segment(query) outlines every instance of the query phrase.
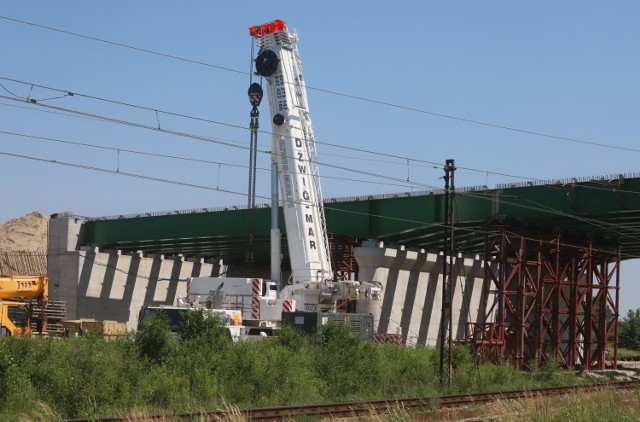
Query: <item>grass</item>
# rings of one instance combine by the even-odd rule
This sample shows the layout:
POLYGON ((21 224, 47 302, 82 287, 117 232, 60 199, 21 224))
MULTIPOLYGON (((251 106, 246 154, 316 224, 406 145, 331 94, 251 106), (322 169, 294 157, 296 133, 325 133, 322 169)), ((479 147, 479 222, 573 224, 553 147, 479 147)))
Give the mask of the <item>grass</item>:
POLYGON ((519 421, 523 420, 536 421, 565 421, 569 422, 610 421, 636 421, 640 419, 640 394, 638 390, 628 391, 610 390, 604 389, 598 392, 583 394, 571 394, 559 397, 539 397, 533 396, 527 400, 497 402, 490 404, 485 416, 492 416, 498 421, 519 421))
POLYGON ((624 348, 618 348, 618 359, 621 360, 640 360, 640 351, 624 348))
MULTIPOLYGON (((97 335, 63 340, 52 338, 17 339, 7 338, 0 342, 0 421, 51 420, 129 415, 142 421, 148 414, 194 412, 207 410, 278 406, 413 397, 435 397, 446 394, 575 384, 587 381, 552 365, 523 373, 508 365, 476 365, 469 350, 458 346, 454 352, 454 384, 442 388, 438 379, 438 351, 422 347, 410 348, 394 345, 375 345, 352 337, 344 326, 328 326, 316 339, 309 339, 293 329, 285 328, 278 339, 256 343, 232 343, 215 327, 203 327, 201 334, 191 333, 189 338, 178 340, 160 323, 124 338, 109 342, 97 335)), ((396 420, 404 420, 404 410, 397 409, 396 420)))

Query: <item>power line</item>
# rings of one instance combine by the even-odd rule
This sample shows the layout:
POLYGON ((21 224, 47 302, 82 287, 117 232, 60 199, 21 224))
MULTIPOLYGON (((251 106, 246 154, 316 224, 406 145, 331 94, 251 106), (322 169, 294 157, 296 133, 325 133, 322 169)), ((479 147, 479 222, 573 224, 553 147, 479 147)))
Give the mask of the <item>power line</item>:
MULTIPOLYGON (((159 127, 155 127, 107 117, 95 114, 82 112, 75 110, 58 107, 40 103, 35 100, 30 102, 41 107, 51 108, 73 114, 77 114, 100 120, 110 121, 109 122, 169 133, 172 134, 212 142, 243 149, 248 149, 243 145, 234 145, 233 141, 222 141, 197 135, 187 134, 182 132, 168 131, 159 127)), ((336 168, 344 171, 351 172, 356 171, 361 174, 365 174, 369 176, 397 182, 408 182, 410 181, 366 171, 358 171, 351 168, 329 164, 322 164, 323 166, 336 168)), ((77 95, 128 106, 158 112, 148 107, 138 106, 113 100, 109 100, 82 94, 77 95)), ((439 189, 432 185, 410 182, 415 186, 430 189, 439 189)), ((57 91, 62 91, 57 89, 35 84, 30 85, 57 91)), ((528 207, 521 204, 514 203, 515 206, 541 211, 532 207, 528 207)), ((24 84, 30 84, 22 81, 0 77, 0 79, 5 79, 24 84)), ((483 198, 482 195, 468 193, 470 196, 474 196, 485 199, 491 198, 483 198)), ((3 98, 15 101, 17 99, 4 96, 0 96, 0 98, 3 98)), ((192 116, 178 114, 182 117, 194 118, 192 116)), ((370 153, 370 151, 360 149, 356 149, 365 152, 370 153)), ((263 153, 270 153, 267 151, 259 151, 263 153)), ((24 99, 24 97, 16 96, 20 99, 24 99)), ((394 157, 400 158, 398 155, 394 157)), ((406 157, 401 157, 407 159, 406 157)))
POLYGON ((48 110, 35 109, 35 108, 28 106, 23 106, 15 104, 11 104, 3 102, 0 102, 0 106, 1 105, 8 107, 20 109, 37 112, 41 113, 45 113, 59 116, 70 117, 81 119, 91 120, 95 121, 100 119, 83 116, 79 116, 67 113, 48 110))
MULTIPOLYGON (((154 126, 147 125, 100 115, 51 105, 36 102, 32 105, 49 109, 61 111, 70 114, 77 115, 111 123, 150 130, 184 137, 197 139, 203 141, 241 149, 246 149, 241 142, 226 140, 227 139, 209 137, 164 129, 154 126)), ((21 101, 18 99, 1 95, 0 98, 13 101, 21 101)))
MULTIPOLYGON (((123 125, 136 127, 154 131, 167 133, 193 139, 216 143, 242 149, 249 149, 241 142, 236 142, 227 140, 223 140, 180 132, 172 131, 153 126, 145 125, 85 112, 35 102, 31 104, 50 109, 60 110, 73 115, 79 115, 95 119, 123 125)), ((349 172, 355 172, 373 177, 396 182, 408 187, 405 183, 410 183, 410 186, 426 189, 440 189, 432 185, 415 182, 411 182, 400 178, 387 176, 363 170, 356 170, 352 168, 319 162, 318 164, 328 167, 334 168, 349 172)), ((460 192, 458 193, 482 198, 483 194, 479 193, 464 193, 460 192)), ((534 207, 529 207, 514 202, 514 206, 525 208, 534 209, 534 207)), ((18 99, 4 96, 0 97, 13 101, 19 101, 18 99)), ((584 186, 587 188, 601 190, 604 188, 584 186)), ((269 154, 271 151, 258 151, 269 154)), ((491 198, 483 198, 484 199, 491 200, 491 198)), ((346 179, 353 181, 353 179, 346 179)))
POLYGON ((176 60, 222 70, 242 74, 247 74, 247 72, 240 71, 229 67, 221 66, 183 57, 134 46, 87 35, 52 27, 5 16, 0 16, 0 19, 31 26, 81 38, 90 40, 114 46, 125 48, 136 51, 176 60))
POLYGON ((71 145, 80 146, 91 148, 128 153, 133 154, 157 157, 200 163, 220 165, 232 167, 238 167, 242 168, 247 166, 203 159, 191 158, 165 154, 146 152, 124 148, 110 147, 99 145, 82 142, 71 141, 58 139, 56 138, 25 134, 14 132, 0 130, 0 134, 2 134, 19 137, 28 138, 71 145))
MULTIPOLYGON (((154 153, 116 147, 110 147, 82 142, 71 141, 48 137, 18 133, 14 132, 0 130, 0 134, 40 140, 85 147, 112 151, 117 152, 123 152, 140 155, 178 160, 192 162, 239 168, 248 168, 248 165, 235 164, 209 160, 184 157, 174 155, 154 153)), ((380 184, 380 182, 371 181, 333 176, 320 176, 321 178, 326 179, 343 180, 352 182, 374 184, 380 184)), ((412 187, 406 184, 384 183, 384 185, 408 188, 412 187)), ((258 167, 257 169, 266 172, 271 170, 267 168, 258 167)))
MULTIPOLYGON (((358 95, 348 94, 333 90, 306 85, 307 89, 369 103, 441 118, 519 133, 552 139, 618 150, 634 152, 640 152, 640 149, 624 147, 570 137, 551 134, 533 130, 521 129, 506 125, 481 121, 479 120, 426 110, 415 107, 407 106, 387 101, 372 99, 358 95)), ((95 37, 36 23, 0 15, 0 19, 61 33, 119 47, 189 63, 243 75, 251 75, 251 73, 228 67, 209 63, 148 49, 95 37)))
MULTIPOLYGON (((202 141, 217 144, 228 146, 240 149, 248 149, 248 147, 232 141, 187 133, 164 129, 157 127, 109 117, 91 113, 81 112, 81 111, 35 102, 34 105, 41 107, 63 111, 67 113, 89 117, 116 124, 144 129, 202 141)), ((359 174, 364 174, 381 179, 395 181, 393 182, 407 183, 416 188, 437 189, 435 186, 416 182, 407 181, 403 179, 394 177, 387 176, 363 170, 356 170, 352 168, 319 162, 317 164, 338 169, 349 172, 355 172, 359 174)), ((0 95, 0 98, 7 99, 13 101, 20 101, 20 100, 5 96, 0 95)), ((263 154, 271 154, 271 151, 257 150, 263 154)))
MULTIPOLYGON (((238 129, 249 130, 246 126, 223 122, 207 118, 188 115, 152 107, 144 106, 116 100, 85 94, 74 92, 73 96, 81 97, 142 110, 174 116, 207 123, 215 124, 238 129)), ((344 145, 316 140, 315 143, 319 145, 324 145, 336 148, 362 153, 393 158, 400 160, 405 164, 406 162, 421 163, 431 166, 441 167, 441 163, 393 154, 378 152, 362 148, 351 147, 344 145)), ((540 181, 540 179, 514 175, 486 170, 473 169, 468 167, 458 166, 458 169, 514 178, 531 181, 540 181)), ((70 92, 70 91, 15 79, 0 76, 0 80, 4 80, 58 92, 70 92)), ((273 132, 261 130, 258 132, 274 136, 273 132)), ((78 113, 75 111, 71 111, 60 108, 71 113, 78 113)), ((88 116, 96 118, 92 114, 86 113, 88 116)), ((36 100, 33 104, 39 104, 36 100)), ((236 142, 239 144, 245 144, 242 142, 236 142)), ((16 100, 13 97, 8 99, 16 100)), ((225 142, 234 142, 227 140, 225 142)))
MULTIPOLYGON (((79 164, 56 160, 47 159, 19 154, 4 152, 0 151, 0 155, 5 156, 52 164, 69 167, 116 175, 148 180, 186 187, 190 187, 200 189, 237 195, 245 196, 246 194, 230 190, 211 187, 207 186, 161 178, 149 176, 146 176, 134 173, 106 169, 98 167, 79 164)), ((263 199, 268 199, 271 197, 263 196, 259 197, 263 199)))
MULTIPOLYGON (((194 139, 207 142, 214 143, 241 149, 248 149, 244 142, 219 138, 215 138, 164 129, 157 127, 109 117, 56 106, 48 104, 44 104, 37 102, 29 102, 35 106, 61 111, 67 115, 80 116, 101 121, 160 132, 182 137, 194 139)), ((325 163, 316 163, 326 167, 331 167, 349 172, 355 172, 400 183, 404 186, 427 189, 439 189, 439 187, 433 185, 409 181, 401 178, 387 176, 363 170, 357 170, 352 168, 325 163)), ((373 152, 358 148, 340 146, 343 148, 368 153, 373 153, 373 152)), ((131 105, 122 102, 121 104, 143 109, 157 111, 157 110, 147 107, 131 105)), ((12 101, 21 101, 22 97, 14 98, 0 95, 0 97, 12 101)), ((506 175, 515 178, 522 178, 539 182, 544 182, 543 180, 530 178, 525 178, 520 176, 506 175)), ((397 156, 391 154, 375 153, 374 154, 389 156, 409 160, 409 158, 397 156)), ((598 190, 604 189, 599 187, 583 186, 586 188, 598 190)), ((416 161, 440 165, 440 164, 423 160, 414 160, 416 161)), ((260 153, 267 154, 271 151, 259 150, 260 153)), ((106 101, 120 103, 113 100, 104 100, 106 101)), ((43 87, 47 89, 58 90, 54 88, 43 87)), ((475 193, 473 195, 478 196, 483 194, 475 193)), ((78 96, 83 96, 83 94, 74 94, 78 96)), ((493 174, 507 174, 490 172, 493 174)), ((27 82, 17 81, 18 82, 28 84, 27 82)), ((469 169, 464 167, 457 167, 463 169, 469 169)), ((191 116, 187 116, 191 118, 198 119, 191 116)))
MULTIPOLYGON (((439 168, 435 163, 427 165, 421 165, 413 163, 411 159, 408 165, 406 162, 386 160, 380 160, 348 155, 327 153, 325 152, 322 156, 344 158, 354 160, 370 162, 382 163, 400 166, 406 166, 428 168, 439 168)), ((0 104, 4 106, 32 111, 43 113, 47 113, 62 116, 87 119, 96 121, 100 119, 61 112, 46 110, 35 109, 28 106, 22 106, 14 104, 9 104, 1 101, 0 104)), ((480 170, 468 169, 471 171, 486 173, 484 170, 480 170)), ((498 175, 502 175, 504 174, 492 172, 491 174, 498 175)), ((229 142, 236 142, 240 144, 242 141, 233 141, 229 140, 229 142)), ((19 96, 16 95, 16 98, 24 98, 19 96)))

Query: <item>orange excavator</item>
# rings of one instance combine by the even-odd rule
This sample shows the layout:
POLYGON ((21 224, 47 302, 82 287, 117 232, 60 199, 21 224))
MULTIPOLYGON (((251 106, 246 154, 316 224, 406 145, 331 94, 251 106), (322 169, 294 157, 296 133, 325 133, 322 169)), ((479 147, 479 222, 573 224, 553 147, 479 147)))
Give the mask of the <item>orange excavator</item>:
MULTIPOLYGON (((6 276, 0 276, 0 337, 9 336, 27 336, 32 334, 31 327, 31 318, 30 307, 33 299, 37 300, 37 304, 40 309, 46 309, 48 301, 48 277, 41 275, 36 276, 18 275, 8 275, 6 276)), ((46 313, 42 312, 37 325, 37 331, 42 333, 46 331, 46 313)))

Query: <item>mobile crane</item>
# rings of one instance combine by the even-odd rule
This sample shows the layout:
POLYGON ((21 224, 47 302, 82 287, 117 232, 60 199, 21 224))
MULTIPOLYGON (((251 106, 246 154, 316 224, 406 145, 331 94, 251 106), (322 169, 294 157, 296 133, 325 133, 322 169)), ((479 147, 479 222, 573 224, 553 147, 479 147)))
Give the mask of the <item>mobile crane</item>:
MULTIPOLYGON (((41 275, 37 276, 17 275, 11 275, 7 276, 0 276, 0 337, 9 336, 23 336, 31 334, 31 329, 30 322, 31 316, 29 310, 30 303, 26 300, 36 299, 40 308, 45 309, 48 301, 48 277, 41 275)), ((42 332, 46 331, 46 313, 42 313, 42 317, 38 324, 38 331, 42 332)))
MULTIPOLYGON (((382 286, 378 283, 344 280, 336 280, 332 267, 320 183, 315 141, 307 102, 306 87, 302 71, 302 65, 297 49, 298 36, 296 32, 289 32, 284 21, 276 20, 267 24, 249 27, 249 33, 259 44, 259 51, 255 60, 256 74, 266 79, 272 127, 272 161, 277 171, 277 179, 280 186, 291 268, 291 282, 277 293, 277 283, 272 280, 231 278, 193 277, 188 280, 188 293, 182 306, 205 306, 209 308, 241 310, 244 325, 265 330, 277 329, 277 325, 284 320, 311 331, 319 323, 338 320, 347 321, 354 327, 359 324, 358 330, 370 337, 374 333, 373 321, 379 318, 382 286), (369 319, 371 325, 365 330, 361 330, 363 315, 369 319)), ((262 87, 255 82, 249 89, 250 101, 254 107, 253 118, 262 96, 262 87)), ((272 255, 271 264, 279 270, 279 233, 275 239, 272 228, 272 255)), ((276 199, 272 205, 276 211, 278 206, 276 199)), ((252 119, 252 127, 258 125, 252 119)), ((277 213, 271 217, 277 220, 277 213)))
POLYGON ((278 296, 283 299, 295 299, 296 311, 319 313, 334 313, 342 308, 350 311, 378 315, 382 288, 379 283, 336 280, 332 267, 321 191, 316 145, 307 101, 306 86, 302 70, 302 63, 297 49, 298 35, 296 31, 288 32, 285 21, 275 20, 269 23, 249 27, 250 34, 258 43, 259 51, 255 60, 256 74, 266 79, 272 127, 272 160, 276 165, 281 194, 291 268, 291 284, 285 286, 278 296))

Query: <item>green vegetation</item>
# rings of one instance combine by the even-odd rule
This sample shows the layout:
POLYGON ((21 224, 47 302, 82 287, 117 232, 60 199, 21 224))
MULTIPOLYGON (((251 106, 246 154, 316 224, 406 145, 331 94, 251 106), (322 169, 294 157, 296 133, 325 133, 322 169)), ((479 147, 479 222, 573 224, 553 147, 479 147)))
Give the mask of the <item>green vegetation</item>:
POLYGON ((637 351, 640 351, 640 309, 629 310, 626 316, 619 321, 619 347, 625 348, 637 351))
POLYGON ((640 351, 628 349, 626 348, 619 348, 618 351, 618 360, 640 360, 640 351))
POLYGON ((484 411, 484 418, 500 421, 528 420, 533 421, 552 421, 565 422, 569 421, 582 422, 592 422, 613 421, 617 422, 632 421, 638 421, 638 414, 640 407, 640 390, 604 390, 585 394, 572 394, 559 397, 547 397, 533 396, 527 400, 515 401, 501 401, 490 404, 484 411))
POLYGON ((24 339, 6 338, 0 342, 0 420, 84 418, 121 415, 137 412, 159 413, 210 410, 231 405, 242 408, 419 396, 434 396, 474 391, 491 391, 578 383, 581 379, 553 367, 537 368, 527 373, 517 371, 510 365, 475 365, 469 351, 464 347, 456 347, 454 358, 455 375, 453 386, 441 388, 438 379, 438 351, 426 347, 409 348, 395 345, 376 345, 351 336, 344 325, 328 325, 313 339, 309 339, 293 328, 285 327, 278 338, 255 343, 232 343, 224 331, 219 320, 204 317, 195 311, 187 320, 177 335, 169 332, 166 320, 160 315, 146 321, 143 329, 119 340, 107 341, 97 334, 71 339, 42 338, 24 339))

